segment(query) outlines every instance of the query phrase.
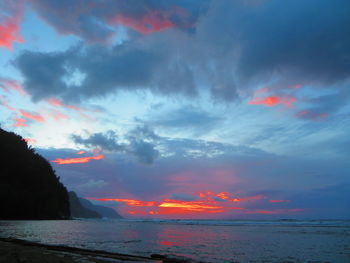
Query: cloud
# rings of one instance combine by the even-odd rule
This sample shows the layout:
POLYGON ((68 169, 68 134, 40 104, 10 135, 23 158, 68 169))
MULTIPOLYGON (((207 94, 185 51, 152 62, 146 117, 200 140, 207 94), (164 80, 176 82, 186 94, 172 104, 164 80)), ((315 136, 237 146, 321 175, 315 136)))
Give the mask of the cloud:
POLYGON ((281 104, 286 106, 287 107, 293 107, 293 105, 296 101, 296 98, 294 97, 283 97, 273 96, 269 96, 267 97, 256 97, 249 101, 248 104, 257 105, 264 105, 270 107, 277 106, 275 105, 281 104))
POLYGON ((280 1, 262 1, 257 5, 242 0, 234 1, 223 0, 219 1, 179 1, 117 1, 105 1, 98 4, 94 1, 69 3, 65 1, 43 1, 35 0, 32 7, 60 32, 77 35, 91 42, 106 42, 114 32, 112 21, 126 24, 148 34, 132 34, 119 45, 86 45, 82 43, 65 51, 47 53, 28 51, 18 56, 15 64, 24 78, 24 88, 31 94, 34 101, 54 97, 67 102, 84 102, 89 99, 108 96, 122 90, 133 92, 143 90, 162 96, 195 98, 210 94, 212 101, 229 102, 245 99, 257 88, 269 86, 276 93, 268 96, 253 99, 252 103, 264 105, 282 104, 289 107, 303 102, 306 98, 277 92, 288 89, 288 93, 299 93, 305 87, 312 87, 315 93, 322 94, 326 87, 335 91, 334 100, 330 97, 309 100, 309 107, 301 108, 295 116, 306 119, 314 119, 321 114, 332 115, 346 104, 350 97, 346 94, 350 71, 348 60, 350 38, 347 32, 349 21, 348 3, 344 0, 310 2, 280 1), (79 72, 81 78, 78 82, 66 81, 75 77, 72 72, 79 72), (170 28, 170 24, 177 25, 170 28), (94 25, 85 27, 90 23, 94 25))
POLYGON ((177 109, 159 113, 157 109, 150 113, 148 117, 144 120, 140 120, 150 125, 166 129, 172 128, 173 129, 182 129, 193 130, 194 133, 198 135, 204 132, 208 132, 209 130, 213 129, 223 121, 223 118, 208 112, 192 106, 184 106, 177 109))
POLYGON ((89 181, 78 186, 81 190, 92 188, 102 188, 106 186, 108 184, 103 180, 98 180, 90 179, 89 181))
POLYGON ((183 194, 179 193, 176 193, 172 194, 168 197, 171 199, 179 200, 184 201, 194 201, 198 199, 198 196, 190 194, 183 194))
MULTIPOLYGON (((258 5, 250 5, 245 1, 213 1, 204 8, 201 1, 181 1, 181 8, 187 10, 190 23, 195 29, 191 34, 178 30, 165 30, 158 34, 151 34, 130 39, 122 44, 114 47, 94 46, 53 53, 25 52, 17 58, 17 65, 25 80, 25 89, 37 100, 56 95, 67 100, 77 100, 103 96, 122 90, 149 90, 158 94, 177 96, 197 96, 201 90, 208 90, 214 100, 234 101, 258 84, 275 84, 282 89, 288 87, 310 85, 317 87, 325 87, 347 81, 350 73, 350 68, 347 57, 350 45, 350 36, 346 33, 349 23, 348 4, 345 0, 309 2, 297 2, 290 0, 281 2, 277 0, 262 2, 258 5), (77 70, 85 76, 79 85, 69 85, 63 81, 73 70, 77 70)), ((103 22, 121 13, 127 17, 132 17, 130 24, 137 18, 143 19, 156 10, 161 12, 157 19, 171 19, 171 23, 181 26, 189 24, 182 20, 183 16, 168 14, 179 1, 119 1, 117 6, 114 1, 105 1, 102 7, 94 2, 83 5, 81 1, 76 1, 73 6, 65 1, 37 1, 33 1, 33 6, 50 23, 63 32, 77 34, 84 38, 93 40, 102 34, 101 40, 105 41, 111 33, 103 22), (90 27, 83 27, 87 23, 96 23, 90 27), (95 35, 94 31, 101 32, 95 35)), ((149 31, 153 30, 155 26, 150 22, 149 31)))
POLYGON ((28 95, 27 94, 20 84, 16 81, 11 79, 0 77, 0 88, 1 88, 6 91, 14 90, 20 94, 20 95, 24 96, 28 95))
POLYGON ((73 141, 77 144, 83 145, 88 148, 97 148, 109 151, 116 151, 114 152, 123 151, 124 149, 124 145, 122 144, 117 143, 117 138, 118 140, 116 133, 113 131, 108 131, 104 133, 96 133, 91 135, 87 138, 85 138, 85 139, 78 135, 73 135, 71 136, 73 141))
POLYGON ((78 135, 72 135, 71 137, 74 143, 81 145, 88 148, 96 148, 103 151, 118 152, 126 153, 130 154, 134 156, 142 163, 147 164, 151 164, 159 156, 159 152, 155 149, 156 145, 156 141, 160 138, 150 129, 146 126, 139 126, 129 132, 119 139, 117 135, 114 131, 107 131, 104 133, 97 133, 89 135, 86 139, 78 135))
POLYGON ((34 101, 45 99, 49 99, 53 97, 63 99, 66 101, 79 101, 83 99, 94 97, 101 97, 119 89, 130 90, 145 89, 144 85, 150 84, 154 70, 158 65, 162 55, 147 50, 118 47, 109 49, 101 47, 82 49, 73 48, 64 52, 46 53, 28 51, 23 53, 17 58, 15 63, 25 79, 24 84, 25 89, 31 94, 34 101), (69 84, 63 80, 70 77, 73 70, 77 70, 86 76, 82 80, 80 85, 69 84))
MULTIPOLYGON (((273 155, 251 147, 242 147, 208 141, 173 139, 161 137, 157 142, 162 150, 156 161, 153 165, 143 165, 134 161, 133 156, 126 152, 104 152, 105 158, 98 161, 92 161, 83 165, 59 165, 53 163, 55 169, 65 185, 72 189, 76 189, 80 196, 102 198, 123 199, 124 206, 119 201, 119 207, 126 207, 126 200, 136 200, 144 202, 159 202, 167 199, 186 202, 203 201, 207 204, 214 200, 215 206, 240 207, 246 209, 212 213, 218 218, 280 218, 283 214, 288 215, 290 211, 293 218, 347 218, 349 214, 347 208, 347 203, 349 192, 349 180, 348 176, 349 164, 346 158, 341 159, 336 156, 327 156, 327 158, 320 158, 313 153, 311 158, 303 153, 296 157, 277 155, 273 155), (82 189, 77 187, 91 180, 97 181, 102 180, 107 184, 100 188, 88 188, 82 189), (270 202, 270 200, 289 200, 289 202, 270 202), (201 153, 196 155, 188 154, 197 151, 201 153), (289 209, 304 209, 296 212, 289 209), (244 211, 257 212, 248 214, 244 211), (259 213, 262 211, 271 211, 273 212, 259 213)), ((39 153, 51 160, 76 156, 77 149, 38 149, 39 153)), ((170 208, 162 208, 159 214, 147 215, 155 217, 171 217, 170 208)), ((128 206, 129 210, 120 210, 124 212, 131 211, 137 212, 136 206, 128 206)), ((206 213, 199 215, 204 218, 211 217, 206 213)))
POLYGON ((23 11, 23 0, 17 0, 16 1, 10 0, 4 0, 0 2, 0 47, 11 49, 13 48, 13 43, 15 42, 20 43, 24 42, 23 38, 19 34, 23 11))
POLYGON ((51 161, 53 162, 61 165, 68 164, 87 163, 93 160, 100 160, 105 158, 104 155, 101 154, 99 155, 87 157, 71 158, 58 158, 54 160, 51 161))
POLYGON ((203 1, 200 4, 194 0, 179 1, 169 0, 108 0, 104 1, 84 0, 79 0, 72 2, 68 0, 59 1, 57 0, 32 0, 31 4, 33 8, 48 24, 52 26, 61 34, 73 34, 89 42, 96 43, 108 43, 116 33, 116 26, 121 25, 142 34, 147 34, 174 27, 187 29, 192 27, 196 21, 199 13, 207 1, 203 1))
POLYGON ((22 110, 20 110, 20 114, 24 117, 28 119, 33 120, 39 122, 45 122, 44 116, 43 118, 40 114, 36 113, 32 113, 22 110))
POLYGON ((27 120, 25 119, 19 118, 15 118, 15 123, 12 125, 15 127, 28 127, 29 125, 27 124, 27 120))

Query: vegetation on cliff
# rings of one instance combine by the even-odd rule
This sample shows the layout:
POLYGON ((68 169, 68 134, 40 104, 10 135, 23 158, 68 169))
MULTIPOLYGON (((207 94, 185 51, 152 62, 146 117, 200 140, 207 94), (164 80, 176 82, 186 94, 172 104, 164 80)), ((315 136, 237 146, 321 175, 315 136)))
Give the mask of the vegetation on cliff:
POLYGON ((6 131, 0 128, 0 219, 64 219, 70 217, 69 200, 67 190, 59 180, 49 162, 28 145, 22 137, 14 133, 6 131))

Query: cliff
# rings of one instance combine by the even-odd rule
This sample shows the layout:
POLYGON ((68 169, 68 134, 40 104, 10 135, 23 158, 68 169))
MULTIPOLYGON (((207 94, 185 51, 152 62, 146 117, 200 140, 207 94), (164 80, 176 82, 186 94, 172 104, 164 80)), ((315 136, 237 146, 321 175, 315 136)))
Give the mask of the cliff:
POLYGON ((74 218, 101 218, 102 216, 98 213, 83 206, 80 201, 78 197, 75 192, 69 192, 70 208, 71 216, 74 218))
POLYGON ((49 162, 40 155, 32 148, 28 146, 26 142, 22 137, 11 132, 8 132, 0 128, 0 219, 65 219, 70 217, 69 202, 67 190, 59 180, 49 162))
POLYGON ((116 212, 116 211, 111 208, 103 206, 97 205, 92 204, 89 200, 83 198, 79 198, 80 202, 84 207, 97 212, 98 213, 99 213, 102 217, 107 218, 117 219, 124 218, 116 212))

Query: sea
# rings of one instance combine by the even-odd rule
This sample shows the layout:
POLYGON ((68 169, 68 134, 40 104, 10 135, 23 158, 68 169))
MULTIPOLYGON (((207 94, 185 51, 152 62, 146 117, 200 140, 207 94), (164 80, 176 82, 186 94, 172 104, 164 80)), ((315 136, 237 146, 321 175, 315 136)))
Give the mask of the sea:
POLYGON ((79 220, 45 221, 0 221, 0 237, 9 237, 48 244, 69 246, 142 256, 149 256, 153 254, 160 254, 178 258, 189 259, 195 262, 231 263, 236 262, 301 262, 314 263, 319 262, 350 263, 350 220, 284 220, 262 221, 251 220, 247 221, 231 220, 131 220, 127 219, 111 220, 79 220))

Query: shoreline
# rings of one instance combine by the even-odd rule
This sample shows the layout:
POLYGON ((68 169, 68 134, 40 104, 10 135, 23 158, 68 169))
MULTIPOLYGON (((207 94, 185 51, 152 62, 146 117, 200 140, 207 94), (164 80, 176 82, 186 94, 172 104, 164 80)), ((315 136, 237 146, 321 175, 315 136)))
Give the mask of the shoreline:
POLYGON ((130 255, 128 254, 114 253, 101 250, 93 250, 74 247, 55 245, 50 245, 12 238, 0 238, 0 262, 13 263, 29 263, 33 262, 40 263, 91 263, 132 262, 157 263, 189 263, 193 261, 183 259, 169 258, 165 255, 153 254, 149 257, 130 255))

